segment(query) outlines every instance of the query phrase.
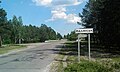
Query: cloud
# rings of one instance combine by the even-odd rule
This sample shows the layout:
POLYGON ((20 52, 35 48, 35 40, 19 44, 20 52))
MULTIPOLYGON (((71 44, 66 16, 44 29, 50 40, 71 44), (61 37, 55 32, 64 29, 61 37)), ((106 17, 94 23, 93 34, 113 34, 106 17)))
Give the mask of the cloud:
POLYGON ((82 3, 84 1, 80 0, 81 1, 75 0, 54 0, 52 3, 53 6, 57 6, 55 5, 60 6, 67 6, 78 5, 82 3))
POLYGON ((64 20, 68 22, 69 23, 74 23, 81 22, 81 18, 79 17, 75 14, 67 14, 68 9, 67 11, 66 7, 69 6, 73 6, 78 5, 84 2, 85 1, 87 0, 31 0, 38 6, 43 6, 50 7, 51 8, 51 12, 52 16, 50 19, 46 20, 46 22, 58 20, 61 19, 59 20, 64 20))
POLYGON ((61 20, 65 20, 69 23, 74 23, 81 22, 81 18, 79 17, 75 14, 66 14, 66 10, 67 11, 65 7, 59 7, 55 8, 51 11, 52 15, 51 19, 48 19, 47 22, 49 21, 53 21, 61 19, 61 20))
POLYGON ((46 20, 48 21, 53 21, 59 19, 66 19, 67 16, 65 12, 66 12, 66 8, 62 7, 55 7, 57 8, 53 8, 53 10, 51 12, 52 15, 51 19, 46 20))
POLYGON ((68 14, 66 20, 67 18, 67 22, 70 23, 74 23, 74 24, 78 22, 81 22, 81 18, 74 14, 68 14))
POLYGON ((38 6, 49 6, 51 4, 52 0, 31 0, 38 6))
POLYGON ((38 6, 46 6, 48 7, 51 6, 49 7, 54 6, 69 6, 78 5, 82 3, 84 1, 82 0, 31 0, 38 6))

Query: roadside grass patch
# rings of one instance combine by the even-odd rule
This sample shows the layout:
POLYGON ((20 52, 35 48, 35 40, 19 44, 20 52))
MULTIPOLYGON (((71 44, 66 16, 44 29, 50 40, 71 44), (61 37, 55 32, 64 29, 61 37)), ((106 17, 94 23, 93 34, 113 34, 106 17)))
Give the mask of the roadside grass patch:
POLYGON ((54 61, 51 67, 50 68, 49 72, 63 72, 63 67, 62 62, 54 61))
POLYGON ((8 52, 12 50, 24 48, 27 46, 24 45, 12 44, 7 44, 9 45, 5 45, 1 47, 0 48, 0 54, 3 54, 8 52))
POLYGON ((87 43, 86 41, 82 42, 81 43, 81 52, 80 63, 78 63, 77 48, 77 42, 73 41, 73 43, 71 40, 70 42, 66 42, 64 47, 62 48, 61 49, 59 55, 61 55, 57 58, 58 64, 58 70, 55 72, 120 72, 120 59, 118 54, 116 55, 108 53, 103 49, 105 47, 101 46, 101 48, 99 44, 98 46, 97 44, 96 47, 92 47, 96 45, 94 45, 91 45, 91 57, 92 57, 90 61, 88 59, 87 53, 88 55, 87 43), (68 67, 63 68, 61 59, 63 59, 66 55, 68 56, 66 60, 67 66, 68 67))
POLYGON ((120 62, 120 57, 118 58, 112 58, 112 60, 116 62, 120 62))
POLYGON ((63 72, 64 68, 63 70, 63 65, 62 61, 64 57, 64 55, 58 55, 53 59, 55 60, 52 65, 49 72, 63 72))
POLYGON ((109 58, 108 59, 106 58, 103 59, 103 58, 95 60, 90 60, 90 61, 86 58, 88 57, 82 56, 81 56, 80 60, 81 58, 80 63, 78 63, 77 56, 68 56, 67 61, 67 65, 68 65, 64 70, 64 72, 119 72, 120 70, 120 62, 116 61, 118 62, 116 62, 113 60, 109 58))
MULTIPOLYGON (((81 58, 80 63, 78 63, 77 56, 77 54, 73 55, 75 54, 70 54, 68 53, 67 56, 68 54, 67 63, 68 66, 65 68, 64 67, 64 72, 120 72, 120 59, 119 54, 115 53, 118 55, 115 55, 111 53, 109 56, 109 58, 107 54, 108 54, 110 53, 106 52, 103 46, 99 47, 101 45, 97 45, 95 46, 97 47, 92 47, 96 45, 94 45, 92 45, 91 52, 91 58, 93 55, 93 59, 89 61, 86 55, 87 55, 86 52, 88 51, 86 47, 87 46, 81 47, 81 58), (95 54, 95 58, 94 56, 95 54), (100 55, 102 56, 99 56, 100 55)), ((73 53, 77 52, 77 42, 66 42, 65 45, 65 49, 64 47, 62 51, 68 52, 68 50, 70 53, 74 52, 73 53)), ((82 45, 86 45, 88 43, 86 42, 81 42, 82 45)))
POLYGON ((83 60, 82 59, 80 63, 75 63, 68 65, 69 66, 65 68, 64 71, 65 72, 113 72, 113 69, 109 68, 106 67, 98 63, 91 61, 83 60))

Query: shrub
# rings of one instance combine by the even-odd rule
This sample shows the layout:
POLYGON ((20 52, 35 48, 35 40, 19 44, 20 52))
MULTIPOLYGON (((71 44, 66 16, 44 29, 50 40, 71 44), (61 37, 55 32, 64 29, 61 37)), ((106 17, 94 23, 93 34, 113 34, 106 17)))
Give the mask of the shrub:
POLYGON ((80 63, 76 63, 69 65, 66 69, 65 67, 64 72, 112 72, 112 69, 105 67, 104 66, 99 64, 95 62, 85 61, 84 61, 80 63))
POLYGON ((115 63, 111 66, 116 69, 120 69, 120 63, 115 63))
POLYGON ((4 41, 3 39, 3 44, 10 44, 11 42, 11 40, 9 39, 5 39, 4 41))

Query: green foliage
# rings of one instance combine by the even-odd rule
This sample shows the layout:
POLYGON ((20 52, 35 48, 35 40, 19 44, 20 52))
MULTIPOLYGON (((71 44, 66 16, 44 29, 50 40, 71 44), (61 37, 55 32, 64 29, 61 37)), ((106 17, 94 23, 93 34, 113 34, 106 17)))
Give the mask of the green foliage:
MULTIPOLYGON (((15 43, 20 43, 18 44, 23 43, 38 42, 44 42, 46 40, 53 40, 57 39, 57 36, 61 39, 63 37, 59 34, 57 35, 56 32, 50 27, 48 27, 44 24, 41 25, 41 27, 32 26, 31 24, 27 26, 25 25, 23 25, 22 17, 21 16, 17 17, 14 15, 12 19, 8 20, 7 19, 6 15, 7 15, 6 11, 2 8, 0 8, 0 47, 2 42, 2 40, 4 44, 15 43)), ((1 4, 1 0, 0 2, 1 4)))
POLYGON ((77 23, 79 24, 85 27, 85 28, 89 28, 90 27, 94 28, 94 34, 90 36, 93 38, 94 38, 95 41, 97 41, 97 43, 102 44, 108 46, 112 45, 113 46, 120 46, 119 42, 120 42, 119 36, 120 36, 120 12, 119 14, 120 10, 120 0, 89 0, 87 4, 86 4, 84 9, 83 10, 82 14, 79 14, 80 18, 81 16, 82 22, 83 23, 77 23))
POLYGON ((40 41, 43 42, 44 42, 44 41, 49 39, 49 36, 47 32, 48 32, 48 29, 46 25, 44 24, 42 24, 40 28, 40 32, 39 30, 40 36, 40 41))
POLYGON ((55 31, 50 27, 48 27, 44 24, 43 23, 39 29, 39 35, 40 33, 39 37, 40 36, 39 38, 41 42, 44 42, 46 40, 50 40, 48 39, 55 40, 56 39, 56 35, 57 36, 55 31))
POLYGON ((10 38, 6 38, 3 40, 3 44, 10 44, 11 43, 11 39, 10 38))
MULTIPOLYGON (((2 39, 3 41, 2 37, 4 37, 4 33, 7 33, 8 29, 7 31, 8 28, 7 23, 7 19, 6 15, 7 15, 6 11, 2 8, 0 8, 0 48, 2 45, 2 39)), ((1 4, 1 0, 0 2, 1 4)))
POLYGON ((55 40, 57 35, 56 36, 56 32, 50 27, 48 27, 48 31, 49 39, 51 40, 55 40))
POLYGON ((14 38, 14 43, 20 43, 19 40, 20 39, 21 39, 22 26, 22 18, 21 17, 17 18, 14 14, 12 21, 11 22, 12 28, 11 32, 12 30, 12 36, 14 37, 13 40, 14 38))
POLYGON ((116 69, 120 69, 120 62, 118 63, 119 62, 115 63, 111 66, 116 69))
POLYGON ((76 41, 77 39, 77 33, 76 35, 75 31, 72 31, 71 33, 67 35, 67 39, 71 41, 76 41))
POLYGON ((18 45, 14 44, 10 44, 8 45, 2 46, 0 49, 0 54, 3 54, 15 49, 21 49, 27 47, 24 45, 18 45))
POLYGON ((32 26, 32 25, 27 26, 23 26, 23 31, 22 38, 24 43, 28 42, 26 43, 35 42, 44 42, 46 40, 50 40, 48 39, 53 40, 57 39, 56 38, 56 32, 50 27, 48 27, 44 24, 42 24, 41 27, 32 26))
POLYGON ((62 35, 59 33, 57 33, 57 39, 61 40, 62 39, 62 35))
POLYGON ((80 62, 82 63, 75 63, 70 65, 66 68, 65 68, 64 72, 113 72, 112 69, 105 67, 104 66, 99 64, 95 62, 85 61, 80 62))

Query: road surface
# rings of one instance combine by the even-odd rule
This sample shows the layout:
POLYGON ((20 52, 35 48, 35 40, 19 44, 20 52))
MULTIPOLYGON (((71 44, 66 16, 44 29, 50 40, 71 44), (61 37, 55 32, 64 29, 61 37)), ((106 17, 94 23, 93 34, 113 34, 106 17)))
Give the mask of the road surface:
POLYGON ((53 55, 56 54, 59 50, 57 49, 60 49, 61 44, 65 42, 66 41, 61 40, 63 41, 56 41, 45 43, 39 44, 41 43, 29 44, 35 48, 30 48, 23 51, 18 52, 3 56, 0 57, 0 72, 48 72, 47 69, 49 65, 54 59, 55 56, 53 55))

